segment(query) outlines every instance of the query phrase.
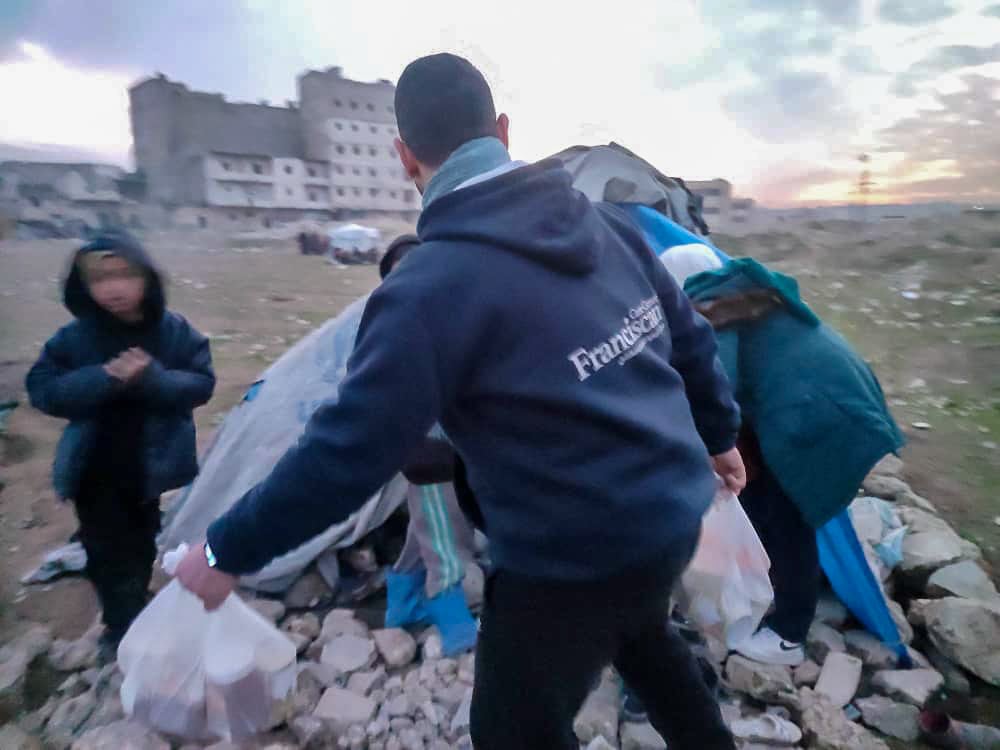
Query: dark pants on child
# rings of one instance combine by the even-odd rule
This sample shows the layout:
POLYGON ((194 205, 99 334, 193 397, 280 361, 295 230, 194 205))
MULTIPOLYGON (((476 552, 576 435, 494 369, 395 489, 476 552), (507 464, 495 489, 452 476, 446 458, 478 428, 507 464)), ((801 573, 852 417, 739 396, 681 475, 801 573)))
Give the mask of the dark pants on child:
POLYGON ((475 685, 471 714, 471 734, 476 750, 576 750, 580 747, 572 728, 574 717, 605 666, 611 663, 645 704, 651 721, 673 750, 731 750, 735 745, 688 645, 668 621, 670 592, 693 554, 694 539, 667 560, 594 582, 567 582, 531 578, 499 570, 488 579, 476 658, 475 685))
POLYGON ((741 494, 740 501, 755 529, 771 561, 770 577, 774 590, 774 609, 764 623, 786 641, 803 643, 814 617, 820 592, 821 574, 815 530, 805 521, 794 502, 784 493, 773 474, 764 463, 756 464, 753 478, 741 494))
POLYGON ((149 586, 156 554, 156 536, 160 528, 159 500, 142 500, 113 486, 98 486, 83 488, 74 502, 80 524, 79 535, 87 555, 87 574, 96 589, 108 638, 114 641, 120 640, 132 622, 147 603, 149 586))

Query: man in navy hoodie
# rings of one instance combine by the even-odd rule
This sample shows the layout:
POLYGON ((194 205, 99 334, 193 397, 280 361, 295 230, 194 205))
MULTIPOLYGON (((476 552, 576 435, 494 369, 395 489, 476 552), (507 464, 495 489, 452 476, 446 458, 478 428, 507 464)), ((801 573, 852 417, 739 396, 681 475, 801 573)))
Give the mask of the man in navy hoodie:
POLYGON ((488 582, 479 642, 471 727, 476 748, 577 748, 571 721, 603 667, 612 662, 646 703, 653 723, 674 750, 733 748, 733 741, 685 643, 667 623, 668 594, 696 548, 702 516, 716 492, 716 472, 737 492, 745 480, 735 444, 740 415, 716 355, 715 336, 649 249, 628 217, 611 206, 592 204, 571 186, 571 176, 553 161, 521 166, 507 156, 507 116, 497 118, 489 87, 480 72, 464 59, 445 54, 418 59, 405 69, 395 93, 401 163, 424 196, 418 246, 371 296, 337 401, 318 408, 301 437, 263 481, 209 528, 206 546, 193 549, 177 571, 181 582, 214 608, 231 592, 237 576, 257 570, 344 518, 405 464, 437 420, 462 458, 489 532, 495 572, 488 582))

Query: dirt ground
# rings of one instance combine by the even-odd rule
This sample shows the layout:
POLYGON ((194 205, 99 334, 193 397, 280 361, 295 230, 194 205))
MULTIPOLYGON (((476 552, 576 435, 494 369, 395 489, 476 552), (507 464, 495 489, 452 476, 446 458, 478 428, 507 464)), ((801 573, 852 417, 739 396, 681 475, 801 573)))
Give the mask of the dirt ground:
MULTIPOLYGON (((1000 342, 1000 224, 953 221, 954 226, 915 222, 896 226, 810 225, 758 236, 716 238, 719 245, 734 255, 750 254, 798 276, 806 299, 865 354, 882 380, 895 411, 911 440, 905 455, 910 483, 939 507, 961 533, 980 544, 992 565, 1000 564, 1000 342), (930 423, 930 431, 911 427, 916 422, 930 423)), ((0 643, 31 620, 50 623, 59 636, 76 636, 91 623, 97 611, 89 587, 77 577, 40 587, 21 587, 19 578, 38 563, 44 552, 64 542, 74 530, 72 510, 56 501, 50 486, 50 462, 61 424, 27 407, 22 378, 48 335, 69 318, 60 303, 59 278, 74 243, 67 241, 0 241, 0 401, 12 397, 22 400, 0 445, 0 550, 0 643)), ((263 369, 300 337, 375 285, 378 273, 374 267, 334 267, 317 257, 299 256, 292 242, 260 237, 235 240, 197 235, 157 235, 144 238, 170 276, 169 303, 210 336, 219 384, 212 402, 197 412, 200 444, 208 443, 213 428, 263 369)))

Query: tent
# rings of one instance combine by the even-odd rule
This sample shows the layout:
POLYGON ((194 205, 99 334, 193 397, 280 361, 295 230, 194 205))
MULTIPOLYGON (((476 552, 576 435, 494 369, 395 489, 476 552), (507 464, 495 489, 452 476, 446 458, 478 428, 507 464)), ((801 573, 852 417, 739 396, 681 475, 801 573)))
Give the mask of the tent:
POLYGON ((380 242, 380 233, 378 229, 357 224, 346 224, 328 231, 330 260, 342 260, 365 259, 373 262, 380 242))
MULTIPOLYGON (((865 556, 864 550, 851 521, 850 512, 846 509, 817 531, 817 539, 821 565, 835 593, 861 623, 898 654, 901 667, 911 666, 909 654, 889 610, 885 595, 865 556)), ((722 262, 729 260, 728 256, 705 239, 689 232, 658 211, 644 206, 625 207, 639 225, 652 250, 659 257, 691 243, 702 243, 709 246, 722 262)))
MULTIPOLYGON (((207 527, 261 480, 265 478, 282 455, 302 435, 306 422, 321 402, 336 398, 338 386, 342 382, 367 300, 367 294, 349 305, 343 312, 303 338, 263 373, 240 402, 226 417, 203 457, 199 477, 176 497, 167 513, 159 546, 169 549, 183 542, 191 543, 204 538, 207 527)), ((309 564, 328 550, 346 548, 383 523, 405 501, 406 481, 398 475, 346 520, 269 564, 265 569, 240 581, 247 587, 266 592, 281 592, 303 573, 309 564)))

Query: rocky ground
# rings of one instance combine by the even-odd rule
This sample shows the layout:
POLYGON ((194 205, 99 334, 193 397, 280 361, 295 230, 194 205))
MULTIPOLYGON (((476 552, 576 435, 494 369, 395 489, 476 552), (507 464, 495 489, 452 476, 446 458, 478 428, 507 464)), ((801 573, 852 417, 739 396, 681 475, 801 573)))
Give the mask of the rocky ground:
MULTIPOLYGON (((716 652, 726 716, 734 721, 775 710, 800 727, 802 748, 916 748, 916 712, 930 701, 966 721, 1000 724, 1000 606, 992 580, 1000 546, 1000 284, 1000 226, 951 222, 872 227, 835 224, 789 227, 787 232, 717 239, 731 253, 753 255, 798 277, 807 299, 872 361, 909 440, 904 465, 887 461, 869 480, 851 512, 872 566, 888 593, 918 669, 899 673, 888 650, 864 633, 833 600, 825 600, 809 639, 810 662, 796 670, 768 667, 716 652)), ((46 550, 64 542, 73 528, 72 515, 51 494, 47 471, 60 424, 23 407, 16 411, 0 444, 0 550, 0 749, 179 748, 183 743, 157 736, 122 716, 115 668, 96 668, 95 608, 89 587, 77 577, 26 588, 18 582, 46 550)), ((257 604, 298 643, 302 668, 294 696, 255 747, 436 748, 468 746, 467 711, 473 659, 442 660, 436 636, 376 630, 377 610, 334 611, 318 575, 312 572, 282 601, 257 604)), ((373 268, 335 268, 316 258, 302 258, 285 242, 251 237, 215 244, 185 237, 156 236, 149 243, 172 275, 171 302, 211 337, 220 383, 215 399, 197 416, 201 442, 261 370, 308 330, 376 283, 373 268)), ((56 242, 0 243, 0 398, 24 398, 20 383, 43 338, 64 321, 55 280, 70 243, 56 242)), ((662 748, 651 727, 622 721, 614 675, 606 675, 574 726, 584 748, 662 748)))
MULTIPOLYGON (((1000 595, 980 564, 981 550, 963 539, 900 477, 902 462, 891 457, 877 467, 850 513, 874 574, 881 581, 915 668, 898 669, 896 653, 861 628, 831 595, 824 598, 808 638, 808 661, 795 669, 759 664, 709 642, 708 651, 722 680, 720 700, 724 714, 746 750, 793 746, 833 750, 875 750, 919 746, 919 710, 930 707, 951 712, 958 718, 981 722, 1000 680, 1000 595), (794 723, 793 734, 777 745, 746 722, 767 712, 794 723)), ((280 600, 251 600, 252 605, 289 635, 299 651, 298 677, 291 697, 275 709, 271 730, 241 747, 368 750, 442 750, 472 747, 468 732, 475 655, 443 658, 440 637, 433 628, 414 635, 399 629, 373 629, 349 609, 290 612, 280 600)), ((0 717, 11 721, 0 730, 0 746, 5 750, 108 750, 229 749, 237 746, 227 742, 200 744, 164 737, 124 717, 119 692, 122 680, 114 665, 97 668, 97 626, 75 640, 53 639, 50 628, 37 624, 0 650, 0 717)), ((583 749, 657 750, 666 746, 650 725, 626 722, 620 712, 620 681, 609 668, 581 710, 573 726, 583 749)), ((324 599, 314 579, 285 598, 296 601, 324 599)), ((474 603, 481 593, 473 583, 466 593, 474 603)))

